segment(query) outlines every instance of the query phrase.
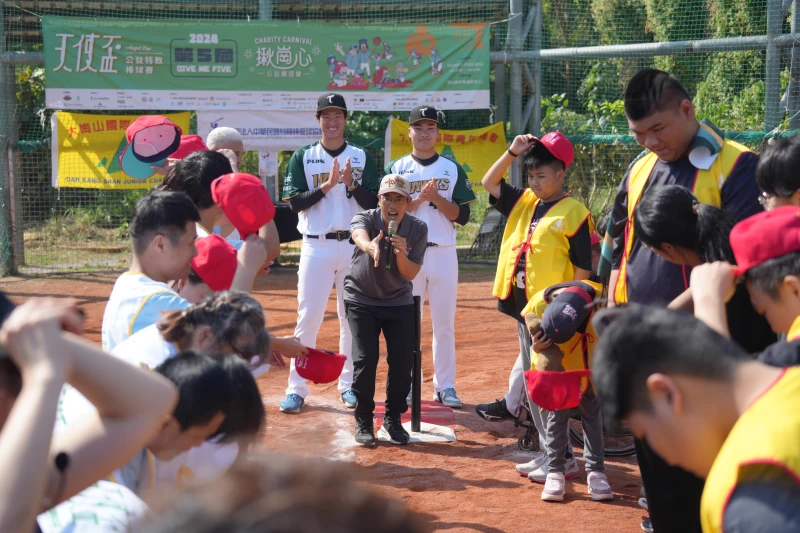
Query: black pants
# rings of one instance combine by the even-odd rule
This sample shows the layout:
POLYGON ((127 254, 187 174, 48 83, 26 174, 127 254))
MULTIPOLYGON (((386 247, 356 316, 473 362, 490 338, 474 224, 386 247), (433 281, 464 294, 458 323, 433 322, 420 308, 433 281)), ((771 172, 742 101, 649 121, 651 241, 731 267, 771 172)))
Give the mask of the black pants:
POLYGON ((386 390, 386 416, 399 416, 408 410, 406 399, 411 387, 411 372, 413 364, 414 336, 415 320, 414 305, 388 306, 371 306, 345 301, 346 314, 352 335, 352 357, 354 372, 352 389, 357 399, 355 415, 357 421, 372 421, 375 407, 374 399, 376 374, 379 357, 379 337, 382 330, 387 346, 387 361, 389 369, 386 390))
POLYGON ((648 446, 645 441, 635 440, 637 458, 646 495, 649 514, 655 533, 701 533, 700 514, 700 501, 704 486, 703 480, 680 468, 669 465, 648 446))

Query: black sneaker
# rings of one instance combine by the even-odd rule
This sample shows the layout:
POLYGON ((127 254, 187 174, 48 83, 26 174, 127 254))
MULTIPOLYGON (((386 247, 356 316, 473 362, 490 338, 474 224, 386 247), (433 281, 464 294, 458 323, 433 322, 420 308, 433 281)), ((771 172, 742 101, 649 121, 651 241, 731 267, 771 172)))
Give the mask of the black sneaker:
POLYGON ((476 413, 481 417, 488 421, 497 421, 505 419, 513 420, 514 416, 508 411, 505 399, 501 399, 489 404, 478 404, 476 407, 476 413))
POLYGON ((356 443, 365 446, 371 446, 375 445, 375 439, 373 425, 373 421, 362 422, 364 421, 358 421, 356 425, 355 438, 356 443))
POLYGON ((385 417, 382 425, 380 431, 383 436, 387 437, 392 444, 407 444, 410 438, 408 432, 403 427, 399 417, 385 417))

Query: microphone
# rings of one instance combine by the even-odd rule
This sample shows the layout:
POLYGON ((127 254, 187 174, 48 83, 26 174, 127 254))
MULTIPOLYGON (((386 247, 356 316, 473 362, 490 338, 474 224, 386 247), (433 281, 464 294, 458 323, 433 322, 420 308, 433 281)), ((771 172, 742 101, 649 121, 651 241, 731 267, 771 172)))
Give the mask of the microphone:
MULTIPOLYGON (((398 228, 398 224, 395 220, 389 221, 388 230, 388 237, 390 238, 397 233, 398 228)), ((394 252, 393 244, 389 240, 388 258, 387 263, 385 268, 390 270, 393 256, 394 252)))

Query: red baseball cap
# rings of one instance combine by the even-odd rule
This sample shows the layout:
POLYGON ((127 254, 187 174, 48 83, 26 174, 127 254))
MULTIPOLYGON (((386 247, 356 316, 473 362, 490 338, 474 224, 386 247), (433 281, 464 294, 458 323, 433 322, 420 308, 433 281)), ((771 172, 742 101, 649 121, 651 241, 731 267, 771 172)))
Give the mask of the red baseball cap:
POLYGON ((121 169, 125 174, 138 179, 147 179, 156 173, 151 166, 161 167, 170 154, 174 153, 179 148, 182 129, 166 117, 157 115, 146 115, 138 118, 126 129, 126 137, 128 144, 120 154, 119 159, 121 169))
POLYGON ((737 264, 737 276, 741 276, 752 268, 772 259, 794 252, 800 251, 800 208, 793 206, 786 206, 759 213, 740 222, 733 227, 729 239, 737 264))
POLYGON ((550 132, 537 140, 556 158, 564 163, 565 167, 569 167, 574 160, 574 149, 572 143, 563 135, 559 132, 550 132))
POLYGON ((340 375, 347 357, 337 353, 308 348, 308 355, 295 359, 295 367, 297 372, 300 376, 317 384, 333 382, 338 379, 340 375))
POLYGON ((225 239, 216 233, 195 241, 198 254, 192 259, 191 266, 195 273, 215 292, 229 290, 231 286, 238 265, 237 260, 237 250, 225 239))
POLYGON ((555 411, 579 407, 583 392, 589 388, 588 379, 591 374, 591 370, 575 370, 562 372, 529 370, 524 372, 528 391, 531 399, 535 404, 549 411, 555 411), (588 382, 585 388, 582 383, 585 378, 588 382))
POLYGON ((182 135, 180 139, 180 144, 177 150, 168 157, 171 159, 182 159, 194 152, 208 150, 208 149, 201 136, 197 135, 182 135))
POLYGON ((221 176, 212 182, 211 189, 213 199, 240 234, 242 239, 253 233, 257 233, 259 229, 274 218, 276 210, 268 192, 258 177, 244 173, 234 173, 221 176))

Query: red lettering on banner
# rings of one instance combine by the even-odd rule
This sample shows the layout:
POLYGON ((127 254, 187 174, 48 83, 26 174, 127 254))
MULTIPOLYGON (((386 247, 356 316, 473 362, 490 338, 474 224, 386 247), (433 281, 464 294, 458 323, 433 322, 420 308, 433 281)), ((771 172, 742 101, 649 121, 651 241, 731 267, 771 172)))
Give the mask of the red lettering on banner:
POLYGON ((86 134, 91 133, 91 128, 89 124, 90 123, 82 123, 84 124, 80 124, 80 132, 86 134))
POLYGON ((476 139, 477 138, 473 135, 470 135, 468 138, 468 142, 474 142, 476 139))
POLYGON ((74 126, 70 126, 69 130, 68 128, 68 133, 71 137, 73 136, 77 137, 78 135, 78 130, 76 130, 74 126))
POLYGON ((489 139, 491 141, 489 142, 495 143, 499 137, 498 136, 497 134, 493 133, 492 133, 489 139))
POLYGON ((127 120, 123 119, 119 121, 119 129, 122 130, 126 130, 131 124, 131 120, 127 120))
POLYGON ((465 135, 458 135, 456 139, 456 141, 457 143, 464 144, 466 140, 465 135))
POLYGON ((451 134, 444 134, 444 142, 453 142, 454 138, 455 137, 451 134))
POLYGON ((97 121, 92 124, 92 127, 94 132, 98 132, 105 131, 105 127, 104 126, 103 121, 97 121))
POLYGON ((106 129, 110 131, 118 130, 117 129, 117 121, 115 120, 107 120, 106 123, 106 129))
POLYGON ((483 140, 487 140, 488 136, 488 132, 486 132, 479 137, 479 138, 483 140))

